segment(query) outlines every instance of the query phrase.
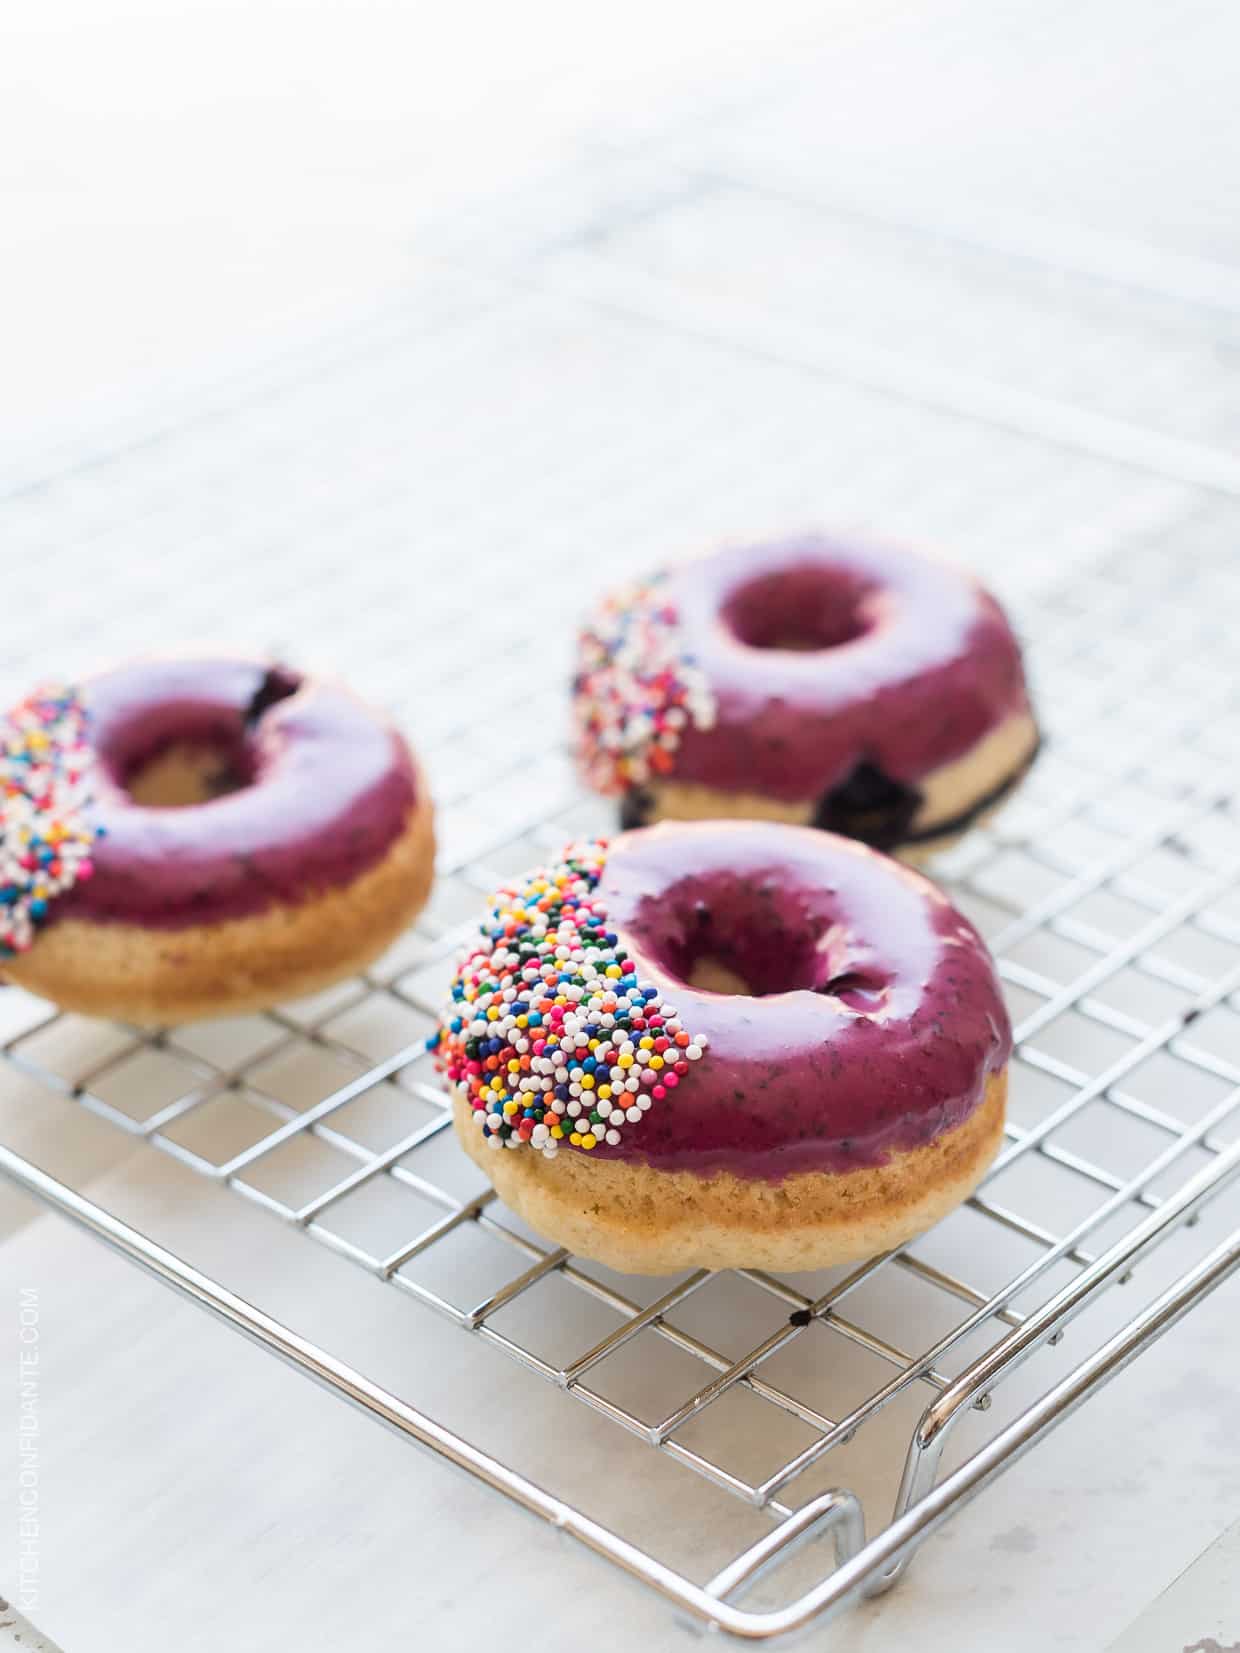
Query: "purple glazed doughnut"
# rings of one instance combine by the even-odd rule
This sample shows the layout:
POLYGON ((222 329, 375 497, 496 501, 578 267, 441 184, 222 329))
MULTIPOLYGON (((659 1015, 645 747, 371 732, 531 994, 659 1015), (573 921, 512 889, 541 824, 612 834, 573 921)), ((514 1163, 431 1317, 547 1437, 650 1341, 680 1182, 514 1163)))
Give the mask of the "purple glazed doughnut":
POLYGON ((1004 798, 1033 761, 1039 741, 1017 642, 997 602, 968 575, 902 550, 811 537, 723 550, 607 599, 582 634, 574 694, 578 755, 588 782, 620 798, 622 824, 708 817, 769 818, 825 828, 912 858, 943 847, 1004 798))
POLYGON ((618 1269, 644 1273, 740 1266, 810 1269, 880 1253, 924 1230, 972 1192, 1002 1140, 1011 1031, 992 960, 977 932, 928 879, 852 840, 778 823, 666 823, 582 846, 498 897, 459 965, 437 1057, 452 1088, 457 1135, 509 1205, 553 1241, 618 1269))
POLYGON ((242 1012, 315 991, 360 968, 382 951, 418 912, 430 887, 434 849, 431 804, 413 756, 400 734, 344 688, 251 658, 179 657, 130 662, 70 688, 38 692, 6 717, 0 754, 0 952, 6 977, 72 1010, 142 1022, 163 1022, 242 1012))

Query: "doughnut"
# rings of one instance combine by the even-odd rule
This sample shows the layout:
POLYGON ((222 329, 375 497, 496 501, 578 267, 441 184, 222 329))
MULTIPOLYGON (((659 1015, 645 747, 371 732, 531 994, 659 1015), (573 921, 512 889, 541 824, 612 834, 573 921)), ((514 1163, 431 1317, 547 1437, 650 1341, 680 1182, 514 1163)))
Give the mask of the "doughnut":
POLYGON ((416 763, 399 733, 342 687, 255 659, 215 656, 147 659, 121 665, 79 683, 39 689, 5 717, 0 728, 0 957, 5 977, 67 1009, 142 1023, 161 1023, 244 1012, 319 990, 375 958, 419 911, 430 888, 434 851, 431 803, 416 763))
POLYGON ((1012 1033, 991 958, 976 930, 921 873, 841 836, 779 822, 664 823, 569 847, 560 860, 500 893, 463 953, 434 1043, 461 1143, 511 1209, 555 1243, 621 1271, 649 1274, 749 1266, 807 1270, 876 1255, 922 1232, 971 1194, 1001 1143, 1012 1033))
POLYGON ((586 780, 597 791, 619 797, 622 827, 663 819, 731 818, 772 819, 824 828, 914 860, 945 847, 1004 798, 1034 760, 1039 741, 1016 640, 996 600, 967 575, 905 550, 808 538, 725 549, 607 597, 582 631, 573 695, 577 756, 586 780))

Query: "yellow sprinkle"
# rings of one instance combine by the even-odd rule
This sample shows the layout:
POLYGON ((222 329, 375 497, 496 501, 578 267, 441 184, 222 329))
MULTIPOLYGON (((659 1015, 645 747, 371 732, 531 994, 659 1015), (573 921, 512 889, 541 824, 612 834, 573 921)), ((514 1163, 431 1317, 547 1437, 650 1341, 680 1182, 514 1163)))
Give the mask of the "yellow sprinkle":
POLYGON ((611 1098, 612 1092, 610 1085, 603 1085, 598 1088, 597 1093, 600 1100, 605 1100, 611 1098))
POLYGON ((503 1104, 503 1111, 506 1116, 510 1116, 517 1112, 518 1108, 518 1103, 514 1100, 510 1099, 503 1104))
POLYGON ((647 1036, 641 1039, 639 1043, 639 1048, 647 1051, 652 1050, 654 1046, 654 1040, 647 1036))
POLYGON ((648 1066, 653 1070, 660 1070, 664 1065, 664 1061, 661 1055, 653 1055, 650 1059, 648 1066))
POLYGON ((588 1150, 593 1149, 596 1145, 596 1139, 593 1133, 591 1132, 582 1136, 580 1144, 584 1149, 588 1150))
POLYGON ((621 968, 616 964, 611 964, 606 969, 604 973, 608 977, 612 979, 617 979, 621 977, 622 973, 621 968))
POLYGON ((583 1089, 589 1090, 594 1088, 595 1083, 593 1075, 587 1074, 582 1077, 580 1083, 583 1089))
POLYGON ((565 1133, 560 1125, 555 1125, 550 1128, 550 1133, 553 1138, 562 1139, 565 1133))
POLYGON ((570 1134, 569 1141, 575 1146, 579 1146, 582 1141, 581 1135, 575 1131, 570 1134))
POLYGON ((629 1054, 621 1054, 617 1059, 617 1065, 623 1068, 628 1068, 632 1066, 634 1062, 634 1057, 629 1054))

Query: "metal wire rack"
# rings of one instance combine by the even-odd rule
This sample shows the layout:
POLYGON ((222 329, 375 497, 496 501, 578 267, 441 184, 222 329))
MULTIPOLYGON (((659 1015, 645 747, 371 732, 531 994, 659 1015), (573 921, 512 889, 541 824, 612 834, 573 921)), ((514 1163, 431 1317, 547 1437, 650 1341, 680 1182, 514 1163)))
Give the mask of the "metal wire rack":
MULTIPOLYGON (((241 450, 268 480, 211 523, 216 551, 211 594, 168 595, 168 562, 135 565, 138 587, 173 611, 185 635, 238 629, 228 604, 242 587, 250 613, 278 591, 286 651, 302 635, 348 667, 366 658, 367 687, 412 710, 435 781, 446 856, 428 913, 368 976, 306 1002, 217 1027, 148 1031, 87 1025, 13 993, 4 1009, 4 1062, 346 1257, 472 1337, 477 1363, 546 1380, 560 1413, 584 1411, 635 1475, 669 1464, 747 1514, 742 1539, 708 1571, 658 1555, 461 1430, 449 1430, 5 1148, 0 1169, 154 1274, 408 1437, 433 1449, 662 1593, 691 1621, 755 1641, 787 1634, 895 1581, 921 1539, 1240 1265, 1240 1231, 1215 1233, 1201 1217, 1240 1170, 1240 835, 1233 796, 1240 715, 1227 616, 1240 594, 1233 506, 1205 492, 1178 497, 1163 526, 1116 533, 1121 549, 1017 604, 1049 739, 1044 759, 993 828, 975 833, 934 869, 995 949, 1019 1031, 1006 1147, 981 1189, 961 1212, 909 1247, 846 1271, 782 1278, 756 1270, 635 1283, 551 1248, 503 1209, 454 1150, 444 1099, 422 1048, 464 926, 494 885, 576 834, 611 826, 606 812, 573 790, 544 688, 525 689, 523 639, 505 632, 502 595, 461 588, 451 569, 461 538, 404 566, 382 477, 397 444, 382 439, 393 408, 424 404, 410 386, 459 387, 459 427, 439 394, 424 415, 438 472, 474 453, 471 374, 495 371, 495 325, 482 299, 468 321, 385 316, 287 382, 227 396, 220 428, 183 422, 151 453, 106 457, 13 496, 10 524, 32 544, 71 546, 166 531, 167 473, 180 477, 174 511, 213 499, 241 450), (455 641, 465 617, 498 628, 495 655, 513 676, 501 768, 479 774, 476 683, 455 641), (1042 1352, 1173 1236, 1192 1226, 1138 1314, 1114 1313, 1075 1367, 1042 1352), (361 497, 319 479, 321 460, 363 401, 361 497), (374 568, 340 569, 336 538, 356 522, 376 523, 374 568), (1003 1420, 1007 1383, 1032 1355, 1053 1386, 1003 1420), (884 1473, 848 1491, 850 1448, 860 1437, 885 1442, 884 1473), (284 522, 269 581, 254 553, 304 486, 306 536, 284 522), (402 602, 422 615, 412 652, 402 602), (807 1540, 832 1536, 835 1568, 807 1540), (354 597, 344 612, 335 600, 346 571, 354 597), (773 1605, 741 1605, 758 1588, 773 1605)), ((710 345, 664 338, 651 383, 662 387, 670 351, 708 382, 701 398, 672 411, 687 451, 712 443, 716 471, 725 464, 716 370, 789 393, 783 418, 798 423, 796 379, 774 364, 720 364, 710 345)), ((1041 465, 1114 513, 1146 481, 988 427, 987 458, 1023 479, 1041 465)), ((560 567, 583 522, 561 502, 518 552, 532 581, 560 567)), ((505 338, 551 326, 541 298, 521 296, 500 316, 505 338)), ((632 348, 633 323, 581 313, 574 338, 613 333, 614 362, 632 348)), ((886 422, 915 419, 938 455, 957 430, 937 414, 887 408, 886 422)), ((578 592, 548 599, 550 631, 568 635, 578 592)), ((118 595, 107 646, 124 647, 133 586, 118 595)), ((609 498, 624 500, 648 464, 639 444, 609 498)), ((875 412, 859 390, 837 408, 841 434, 864 404, 871 446, 875 412)), ((501 427, 522 467, 522 419, 550 416, 524 408, 501 427)), ((925 507, 923 475, 901 497, 925 507)), ((469 527, 476 544, 496 526, 486 517, 469 527)))

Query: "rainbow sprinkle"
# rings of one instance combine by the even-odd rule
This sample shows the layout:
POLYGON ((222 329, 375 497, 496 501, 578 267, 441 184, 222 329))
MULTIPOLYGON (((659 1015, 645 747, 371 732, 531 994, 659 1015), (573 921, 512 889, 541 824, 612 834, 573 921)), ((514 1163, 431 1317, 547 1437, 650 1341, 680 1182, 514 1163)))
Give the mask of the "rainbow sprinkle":
POLYGON ((564 1145, 589 1151, 604 1143, 613 1146, 682 1081, 707 1047, 705 1037, 691 1037, 655 987, 641 984, 619 936, 607 928, 605 904, 596 892, 606 859, 606 841, 596 840, 569 847, 551 867, 534 872, 520 885, 501 890, 458 966, 441 1029, 430 1041, 442 1074, 463 1088, 478 1124, 491 1149, 531 1147, 552 1158, 564 1145))
POLYGON ((715 720, 715 701, 705 678, 681 647, 676 611, 662 590, 664 575, 608 596, 584 629, 579 640, 579 663, 573 686, 578 758, 590 786, 606 794, 621 793, 669 773, 685 727, 709 728, 715 720))
POLYGON ((92 876, 91 848, 101 829, 88 825, 85 815, 90 802, 92 757, 86 735, 86 715, 81 697, 73 687, 43 686, 6 715, 0 725, 0 957, 9 957, 29 949, 54 897, 92 876))

